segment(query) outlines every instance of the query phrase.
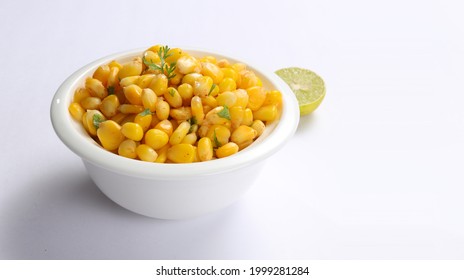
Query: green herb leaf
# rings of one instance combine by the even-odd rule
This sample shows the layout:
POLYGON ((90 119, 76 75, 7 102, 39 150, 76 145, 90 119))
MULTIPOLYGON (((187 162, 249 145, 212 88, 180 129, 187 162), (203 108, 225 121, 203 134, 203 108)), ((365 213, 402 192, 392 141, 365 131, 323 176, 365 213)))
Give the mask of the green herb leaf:
POLYGON ((214 130, 213 133, 213 138, 214 144, 216 147, 220 147, 221 145, 221 144, 218 140, 216 134, 216 130, 214 130))
POLYGON ((168 91, 171 96, 174 97, 175 93, 174 89, 170 88, 172 89, 168 89, 170 90, 168 91))
POLYGON ((193 116, 188 120, 189 122, 189 123, 191 126, 197 124, 197 120, 195 116, 193 116))
POLYGON ((228 120, 231 120, 229 109, 227 105, 224 105, 223 109, 219 112, 217 113, 218 115, 219 116, 228 120))
POLYGON ((209 91, 208 96, 211 94, 216 87, 217 85, 213 83, 209 91))
POLYGON ((108 94, 109 95, 111 95, 115 93, 115 87, 114 86, 110 86, 107 88, 108 94))
POLYGON ((96 129, 98 129, 100 125, 101 122, 105 121, 103 117, 101 116, 103 115, 98 114, 94 114, 93 117, 93 124, 96 129))
POLYGON ((150 110, 151 109, 146 108, 148 109, 146 109, 140 113, 140 116, 144 117, 143 116, 151 115, 152 114, 150 110))
POLYGON ((176 76, 175 72, 174 72, 176 68, 176 64, 177 63, 173 62, 169 64, 165 60, 173 54, 169 54, 170 49, 167 45, 165 46, 160 47, 157 53, 160 59, 160 61, 159 65, 152 62, 153 61, 148 61, 144 58, 142 59, 144 63, 147 67, 152 70, 159 71, 167 76, 168 80, 172 79, 176 76))

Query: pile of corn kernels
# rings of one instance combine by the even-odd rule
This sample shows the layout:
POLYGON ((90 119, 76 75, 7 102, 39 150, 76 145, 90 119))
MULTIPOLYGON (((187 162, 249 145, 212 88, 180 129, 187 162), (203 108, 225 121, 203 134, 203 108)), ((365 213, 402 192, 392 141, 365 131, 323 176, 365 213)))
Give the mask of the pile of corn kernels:
POLYGON ((243 63, 231 63, 225 59, 218 59, 212 56, 195 57, 178 48, 171 49, 167 46, 155 45, 127 63, 121 63, 114 61, 98 67, 91 77, 86 78, 84 86, 76 90, 69 111, 72 117, 83 125, 88 134, 106 150, 127 158, 159 163, 186 163, 206 161, 233 155, 247 147, 262 134, 267 124, 278 119, 281 110, 282 98, 280 91, 264 88, 260 78, 243 63))

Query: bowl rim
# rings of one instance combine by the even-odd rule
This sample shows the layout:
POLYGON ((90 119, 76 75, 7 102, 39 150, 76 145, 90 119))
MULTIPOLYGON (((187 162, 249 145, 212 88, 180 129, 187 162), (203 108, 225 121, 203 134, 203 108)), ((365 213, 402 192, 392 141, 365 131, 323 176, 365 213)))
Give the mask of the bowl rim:
POLYGON ((152 163, 126 158, 107 151, 99 145, 88 135, 83 135, 83 131, 78 131, 71 122, 76 122, 70 115, 68 110, 75 88, 83 85, 83 79, 91 75, 96 68, 113 60, 127 59, 143 53, 147 48, 139 48, 115 53, 101 58, 87 64, 70 75, 60 86, 53 97, 50 109, 50 117, 55 133, 68 148, 84 160, 111 171, 141 178, 154 179, 186 179, 194 177, 226 172, 241 168, 260 161, 270 156, 279 150, 293 135, 297 128, 299 120, 299 107, 295 96, 287 84, 274 73, 259 68, 254 64, 233 56, 205 49, 184 47, 179 46, 181 49, 196 56, 201 55, 212 55, 218 58, 225 58, 233 62, 243 62, 251 69, 271 83, 273 87, 281 92, 283 99, 282 112, 279 120, 275 124, 272 131, 258 143, 253 144, 236 154, 225 158, 208 161, 183 164, 170 164, 152 163))

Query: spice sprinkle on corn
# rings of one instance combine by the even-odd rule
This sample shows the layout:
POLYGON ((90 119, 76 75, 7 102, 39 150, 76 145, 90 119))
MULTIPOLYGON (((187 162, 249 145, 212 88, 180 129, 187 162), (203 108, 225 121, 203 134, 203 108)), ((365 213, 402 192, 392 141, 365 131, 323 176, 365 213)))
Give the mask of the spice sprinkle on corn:
POLYGON ((187 163, 214 160, 234 155, 252 144, 263 132, 268 124, 279 118, 282 106, 282 96, 278 90, 265 88, 258 76, 243 63, 233 63, 225 59, 211 56, 199 57, 192 56, 182 49, 159 45, 155 45, 147 49, 140 55, 125 63, 114 61, 99 66, 80 88, 75 91, 72 102, 69 106, 69 112, 73 119, 80 122, 89 135, 106 150, 127 158, 156 163, 187 163))

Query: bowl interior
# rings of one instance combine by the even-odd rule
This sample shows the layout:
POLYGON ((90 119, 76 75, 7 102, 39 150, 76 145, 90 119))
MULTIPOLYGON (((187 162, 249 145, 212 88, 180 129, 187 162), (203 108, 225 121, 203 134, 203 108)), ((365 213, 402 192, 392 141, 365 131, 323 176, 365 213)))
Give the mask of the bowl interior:
POLYGON ((266 158, 278 150, 295 132, 299 118, 298 104, 294 95, 286 84, 274 73, 258 69, 253 65, 239 59, 209 51, 197 50, 182 48, 183 50, 196 57, 211 55, 219 59, 226 58, 232 63, 243 62, 261 78, 263 85, 266 89, 276 89, 282 92, 283 100, 282 112, 279 119, 267 125, 264 133, 249 146, 235 155, 210 161, 185 164, 156 164, 125 158, 105 150, 89 136, 81 124, 73 119, 68 112, 68 107, 71 102, 76 89, 83 86, 86 78, 92 75, 98 66, 108 63, 113 60, 123 63, 143 53, 144 49, 139 49, 111 55, 95 61, 81 68, 64 81, 54 96, 51 107, 51 118, 53 126, 57 134, 64 144, 84 160, 89 161, 111 171, 138 177, 176 179, 207 175, 243 167, 266 158))

